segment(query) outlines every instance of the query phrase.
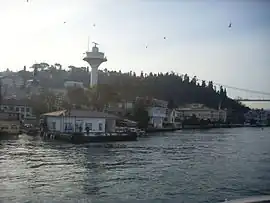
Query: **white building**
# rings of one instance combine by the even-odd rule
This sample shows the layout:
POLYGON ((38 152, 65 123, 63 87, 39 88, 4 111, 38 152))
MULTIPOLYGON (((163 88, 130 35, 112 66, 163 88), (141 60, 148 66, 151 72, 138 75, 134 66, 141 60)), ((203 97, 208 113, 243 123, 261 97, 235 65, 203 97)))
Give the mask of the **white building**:
POLYGON ((83 82, 71 81, 67 81, 65 82, 64 83, 64 87, 67 88, 83 88, 84 86, 83 87, 83 82))
POLYGON ((182 125, 182 121, 184 120, 181 120, 179 114, 180 112, 177 111, 177 109, 167 109, 166 117, 165 121, 173 127, 181 127, 182 125))
POLYGON ((48 127, 48 130, 53 131, 64 132, 68 133, 75 132, 79 132, 81 127, 82 131, 82 132, 86 132, 87 126, 89 130, 89 132, 96 133, 113 132, 115 131, 116 121, 117 117, 106 113, 84 110, 61 110, 63 111, 59 111, 43 114, 42 116, 48 127))
POLYGON ((212 109, 207 107, 202 104, 191 104, 185 107, 179 108, 178 108, 176 112, 176 117, 182 119, 180 120, 184 120, 190 118, 195 115, 198 119, 209 120, 212 122, 223 121, 221 122, 226 122, 227 120, 227 112, 228 111, 219 109, 221 110, 212 109))
POLYGON ((8 100, 4 100, 0 103, 3 103, 0 105, 1 109, 1 110, 6 111, 12 111, 20 114, 22 116, 20 117, 25 119, 29 118, 33 118, 33 110, 31 106, 25 101, 23 100, 10 99, 8 100))
POLYGON ((149 119, 149 124, 150 124, 155 128, 162 128, 163 126, 164 120, 166 119, 167 115, 166 113, 167 109, 168 108, 160 107, 149 107, 147 108, 149 119))
POLYGON ((159 100, 159 99, 144 97, 146 98, 140 97, 136 97, 135 103, 136 102, 142 102, 147 108, 149 119, 149 124, 153 126, 151 127, 158 128, 162 128, 164 123, 165 123, 167 118, 167 114, 168 108, 167 109, 168 103, 168 102, 163 100, 159 100))

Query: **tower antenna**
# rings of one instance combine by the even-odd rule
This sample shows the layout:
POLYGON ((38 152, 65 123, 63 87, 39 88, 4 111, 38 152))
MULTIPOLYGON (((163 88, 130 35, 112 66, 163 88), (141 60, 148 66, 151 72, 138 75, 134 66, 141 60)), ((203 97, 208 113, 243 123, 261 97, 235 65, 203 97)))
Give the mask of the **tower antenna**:
POLYGON ((89 51, 90 38, 88 35, 88 42, 87 47, 87 51, 89 51))

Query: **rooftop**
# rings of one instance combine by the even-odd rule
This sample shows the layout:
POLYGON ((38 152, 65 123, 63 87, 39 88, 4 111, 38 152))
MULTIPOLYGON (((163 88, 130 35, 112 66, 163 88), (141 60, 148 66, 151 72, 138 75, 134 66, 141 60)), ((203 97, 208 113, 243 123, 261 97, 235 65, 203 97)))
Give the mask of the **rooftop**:
POLYGON ((86 110, 74 110, 76 109, 68 111, 69 110, 64 110, 52 112, 46 113, 42 115, 45 116, 62 116, 79 117, 98 118, 112 118, 117 119, 118 117, 113 115, 102 112, 86 110))
POLYGON ((5 99, 4 100, 3 99, 1 103, 2 105, 6 105, 21 106, 28 106, 29 104, 30 103, 26 100, 11 99, 5 99))

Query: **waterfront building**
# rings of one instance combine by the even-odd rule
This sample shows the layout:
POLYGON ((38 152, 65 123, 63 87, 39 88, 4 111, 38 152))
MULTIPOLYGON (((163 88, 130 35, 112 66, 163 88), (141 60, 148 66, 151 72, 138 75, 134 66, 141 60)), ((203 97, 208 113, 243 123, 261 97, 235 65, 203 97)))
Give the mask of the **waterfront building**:
POLYGON ((167 109, 166 116, 164 123, 166 123, 172 127, 178 128, 181 127, 182 123, 182 121, 179 116, 179 113, 177 109, 167 109))
POLYGON ((167 109, 163 107, 153 106, 152 107, 148 107, 147 109, 149 118, 149 124, 153 126, 155 128, 162 128, 166 118, 167 118, 167 114, 166 113, 167 109))
POLYGON ((88 129, 90 133, 96 133, 115 132, 116 121, 119 117, 102 112, 93 111, 85 110, 75 110, 64 110, 47 113, 42 115, 43 120, 47 125, 49 131, 54 131, 63 133, 84 132, 88 129))
POLYGON ((2 111, 9 112, 7 111, 19 113, 20 114, 22 119, 29 119, 34 117, 33 113, 33 109, 28 103, 26 100, 8 99, 4 99, 6 100, 2 100, 0 107, 2 111))
POLYGON ((251 109, 251 110, 246 113, 245 112, 244 118, 245 116, 245 121, 246 123, 255 124, 268 124, 268 121, 270 117, 270 112, 263 109, 251 109))
POLYGON ((111 114, 120 116, 124 116, 128 114, 128 113, 132 113, 133 107, 134 107, 134 103, 131 101, 122 101, 120 102, 111 102, 105 106, 104 111, 105 112, 111 114))
POLYGON ((227 113, 226 109, 222 110, 223 109, 215 109, 209 108, 205 106, 202 104, 189 104, 185 106, 178 108, 176 112, 176 117, 182 120, 188 119, 195 115, 199 120, 208 120, 212 122, 216 122, 220 121, 224 123, 227 121, 227 113))
POLYGON ((167 122, 168 116, 167 117, 168 110, 167 105, 168 107, 168 102, 163 100, 153 98, 149 97, 136 97, 136 98, 135 102, 137 103, 141 102, 145 106, 148 113, 149 119, 149 125, 150 125, 155 128, 163 128, 165 123, 167 122))

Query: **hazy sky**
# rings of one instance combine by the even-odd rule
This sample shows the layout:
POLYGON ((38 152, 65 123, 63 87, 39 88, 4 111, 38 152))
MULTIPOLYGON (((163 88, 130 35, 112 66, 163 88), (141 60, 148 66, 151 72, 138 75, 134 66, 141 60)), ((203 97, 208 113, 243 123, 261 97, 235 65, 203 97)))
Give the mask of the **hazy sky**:
MULTIPOLYGON (((36 62, 61 63, 65 68, 69 65, 82 66, 88 66, 82 59, 83 54, 87 49, 87 39, 100 43, 100 49, 105 52, 109 62, 101 65, 101 69, 128 71, 132 70, 139 74, 141 70, 145 72, 163 72, 172 71, 183 74, 195 75, 200 78, 233 86, 270 92, 270 1, 259 0, 249 1, 184 1, 146 0, 142 1, 122 0, 28 0, 0 0, 0 24, 1 28, 0 37, 0 70, 10 69, 15 70, 23 69, 24 64, 28 67, 36 62), (232 22, 232 29, 227 28, 230 21, 232 22)), ((232 95, 239 95, 243 97, 251 97, 252 95, 244 93, 229 91, 232 95)))

